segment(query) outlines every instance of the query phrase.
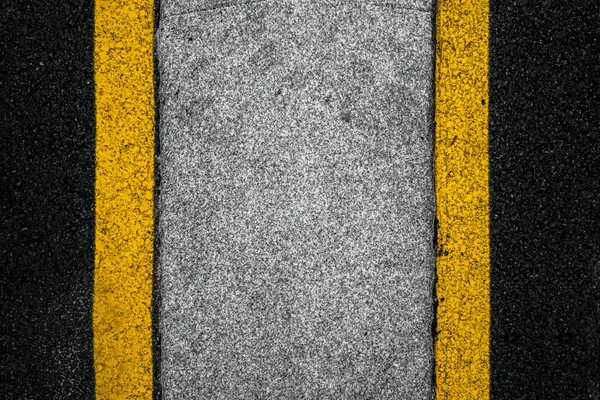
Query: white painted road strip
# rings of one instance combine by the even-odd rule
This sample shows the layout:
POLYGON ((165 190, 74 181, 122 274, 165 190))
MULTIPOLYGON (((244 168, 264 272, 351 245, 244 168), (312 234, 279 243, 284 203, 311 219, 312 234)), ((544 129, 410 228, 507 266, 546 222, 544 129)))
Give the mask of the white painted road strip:
POLYGON ((433 390, 432 289, 434 274, 434 222, 432 109, 433 93, 433 19, 429 2, 415 2, 406 8, 357 2, 264 1, 238 5, 194 2, 191 10, 183 0, 164 0, 158 44, 161 84, 159 266, 161 277, 162 386, 164 399, 336 398, 431 399, 433 390))

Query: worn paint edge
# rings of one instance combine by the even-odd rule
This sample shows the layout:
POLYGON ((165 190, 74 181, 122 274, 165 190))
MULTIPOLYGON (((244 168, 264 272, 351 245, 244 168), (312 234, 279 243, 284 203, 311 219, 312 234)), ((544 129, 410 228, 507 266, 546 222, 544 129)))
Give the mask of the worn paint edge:
POLYGON ((160 75, 158 55, 157 30, 160 24, 160 20, 161 0, 154 0, 153 31, 154 31, 153 44, 154 116, 154 191, 153 195, 154 207, 154 234, 153 285, 152 305, 153 361, 153 400, 160 400, 162 396, 161 371, 161 350, 162 338, 160 333, 161 307, 162 302, 160 286, 160 268, 159 264, 160 256, 160 236, 157 228, 159 223, 160 213, 159 200, 161 183, 160 166, 160 138, 159 134, 160 118, 160 97, 158 88, 160 87, 160 75))

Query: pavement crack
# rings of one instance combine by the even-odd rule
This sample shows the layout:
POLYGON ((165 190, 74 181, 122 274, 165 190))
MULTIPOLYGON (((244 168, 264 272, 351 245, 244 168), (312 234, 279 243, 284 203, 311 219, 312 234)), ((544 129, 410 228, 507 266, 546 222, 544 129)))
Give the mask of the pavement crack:
POLYGON ((396 3, 371 2, 370 2, 364 4, 384 7, 388 7, 399 10, 413 11, 427 13, 432 13, 433 11, 432 9, 417 7, 413 7, 401 5, 397 5, 396 3))
POLYGON ((231 8, 237 6, 245 6, 251 4, 266 2, 272 0, 249 0, 251 1, 234 2, 230 4, 222 4, 191 10, 189 10, 184 12, 171 14, 163 17, 164 18, 168 18, 198 14, 214 10, 231 8))
MULTIPOLYGON (((233 7, 266 2, 272 0, 248 0, 250 1, 233 2, 229 4, 218 4, 213 6, 201 8, 163 16, 164 19, 183 16, 192 15, 215 10, 231 8, 233 7)), ((383 2, 366 2, 362 4, 383 7, 389 7, 397 10, 416 11, 414 12, 433 13, 432 9, 418 7, 414 7, 403 5, 399 5, 395 3, 383 2)))

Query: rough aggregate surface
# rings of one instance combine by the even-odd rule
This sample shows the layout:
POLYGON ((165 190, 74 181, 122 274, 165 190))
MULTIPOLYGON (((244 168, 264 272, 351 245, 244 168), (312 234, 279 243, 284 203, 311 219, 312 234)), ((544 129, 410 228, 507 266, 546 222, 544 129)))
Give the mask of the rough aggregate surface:
POLYGON ((158 49, 161 89, 159 236, 160 240, 162 388, 165 399, 204 398, 432 398, 432 286, 434 270, 432 148, 432 15, 425 11, 374 4, 290 1, 243 4, 178 15, 168 14, 182 4, 169 0, 163 3, 158 49))

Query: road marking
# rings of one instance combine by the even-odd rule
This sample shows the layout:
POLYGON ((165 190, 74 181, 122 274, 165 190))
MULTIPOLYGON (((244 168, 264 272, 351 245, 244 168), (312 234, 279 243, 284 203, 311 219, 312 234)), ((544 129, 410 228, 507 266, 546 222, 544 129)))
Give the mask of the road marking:
POLYGON ((436 365, 436 399, 489 399, 490 381, 490 362, 489 357, 490 335, 490 258, 488 164, 488 78, 489 6, 488 0, 439 0, 436 21, 436 113, 435 169, 438 230, 437 269, 438 281, 436 290, 439 301, 437 312, 438 335, 435 347, 436 365))
POLYGON ((154 206, 154 70, 153 53, 154 7, 153 0, 135 0, 129 1, 95 0, 95 43, 94 48, 96 109, 96 203, 94 301, 93 311, 94 357, 97 399, 151 399, 153 386, 152 339, 152 288, 153 272, 154 206))

